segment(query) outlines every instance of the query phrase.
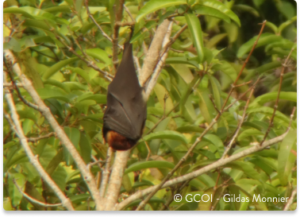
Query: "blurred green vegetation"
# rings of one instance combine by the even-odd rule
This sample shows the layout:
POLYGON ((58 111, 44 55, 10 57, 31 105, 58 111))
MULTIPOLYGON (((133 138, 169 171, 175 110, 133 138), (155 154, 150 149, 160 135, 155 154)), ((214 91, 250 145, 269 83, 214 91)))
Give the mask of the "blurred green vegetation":
MULTIPOLYGON (((235 89, 228 104, 246 92, 257 78, 261 78, 250 101, 246 119, 230 153, 236 153, 262 140, 268 127, 279 86, 281 66, 291 49, 296 46, 296 2, 291 0, 238 0, 234 1, 198 0, 155 1, 129 0, 124 3, 137 21, 133 38, 134 53, 142 67, 145 54, 143 44, 149 46, 156 28, 166 17, 174 15, 173 36, 186 22, 189 26, 174 43, 168 53, 168 58, 157 83, 148 101, 148 114, 143 137, 133 149, 123 181, 122 199, 138 190, 159 183, 162 179, 184 155, 190 146, 217 114, 210 96, 219 110, 220 109, 260 30, 262 21, 267 20, 267 24, 253 53, 237 84, 253 81, 235 89), (145 141, 149 144, 151 155, 147 160, 148 152, 145 141)), ((87 66, 87 61, 93 61, 98 68, 113 75, 112 52, 112 43, 105 38, 88 16, 83 0, 19 0, 7 0, 4 4, 4 49, 13 50, 23 71, 32 81, 34 86, 85 161, 92 162, 92 157, 105 160, 107 147, 102 139, 102 118, 105 107, 108 82, 98 70, 87 66), (81 58, 75 55, 73 49, 81 58)), ((259 194, 263 197, 289 197, 297 182, 296 149, 296 121, 292 121, 290 133, 282 142, 269 148, 233 162, 217 170, 211 171, 192 180, 178 193, 181 186, 160 190, 146 206, 145 210, 159 210, 175 193, 188 194, 214 194, 214 202, 171 202, 166 208, 171 210, 282 210, 286 203, 254 202, 226 202, 223 198, 224 194, 247 196, 252 198, 253 194, 259 194)), ((64 210, 62 206, 47 208, 39 206, 24 198, 13 183, 13 179, 30 196, 46 203, 56 203, 61 202, 43 181, 29 161, 16 136, 11 130, 8 122, 4 120, 3 133, 4 175, 4 210, 64 210)), ((56 137, 49 137, 30 144, 33 152, 38 155, 41 163, 52 178, 71 200, 76 210, 93 210, 95 206, 73 160, 56 137)), ((221 157, 227 144, 235 132, 249 93, 227 111, 198 145, 174 176, 181 176, 215 161, 221 157)), ((273 125, 266 139, 271 139, 284 133, 289 125, 289 116, 296 103, 296 66, 296 48, 292 53, 283 79, 280 98, 273 125)), ((14 98, 25 135, 30 138, 47 134, 52 130, 45 118, 37 111, 23 104, 14 90, 14 98)), ((95 1, 88 2, 90 12, 106 34, 112 35, 113 1, 95 1)), ((119 44, 123 44, 129 37, 129 30, 126 26, 119 29, 119 44)), ((30 102, 30 95, 20 87, 21 94, 30 102)), ((131 22, 129 15, 123 11, 123 22, 131 22)), ((96 164, 91 169, 95 176, 101 171, 96 164)), ((138 201, 125 208, 133 211, 138 201)), ((4 110, 9 112, 8 105, 4 101, 4 110)), ((291 210, 296 209, 296 202, 292 203, 291 210)), ((123 52, 117 54, 120 61, 123 52)))

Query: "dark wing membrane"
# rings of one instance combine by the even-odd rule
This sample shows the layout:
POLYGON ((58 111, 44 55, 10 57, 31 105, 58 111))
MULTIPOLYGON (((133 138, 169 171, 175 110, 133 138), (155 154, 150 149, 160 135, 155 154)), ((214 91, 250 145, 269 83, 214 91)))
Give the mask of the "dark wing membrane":
POLYGON ((103 118, 104 120, 104 129, 113 130, 117 132, 126 137, 130 136, 133 134, 131 126, 132 124, 121 103, 109 93, 108 92, 107 99, 107 107, 103 118))
POLYGON ((119 133, 128 138, 135 139, 139 139, 143 126, 143 124, 146 118, 146 104, 143 99, 142 93, 142 89, 139 84, 135 70, 132 55, 132 44, 126 43, 121 63, 119 66, 115 77, 111 83, 108 88, 108 94, 107 109, 105 113, 104 122, 109 121, 106 126, 111 130, 113 130, 119 133), (116 126, 118 121, 119 121, 118 127, 116 126), (112 115, 112 117, 108 116, 112 115), (126 130, 126 134, 124 133, 126 130))
POLYGON ((146 105, 143 100, 139 92, 138 95, 129 102, 123 99, 119 99, 111 94, 108 94, 107 108, 104 115, 104 127, 107 129, 113 130, 128 138, 135 140, 140 138, 142 131, 143 126, 146 118, 146 105))

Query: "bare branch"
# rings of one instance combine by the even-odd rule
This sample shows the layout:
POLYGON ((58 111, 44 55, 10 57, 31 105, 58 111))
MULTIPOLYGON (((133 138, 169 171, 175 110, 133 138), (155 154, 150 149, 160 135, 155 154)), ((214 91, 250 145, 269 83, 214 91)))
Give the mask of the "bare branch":
POLYGON ((286 204, 284 208, 284 211, 288 211, 293 202, 295 197, 297 193, 297 188, 295 188, 292 192, 291 196, 286 204))
POLYGON ((264 142, 268 135, 270 131, 273 124, 274 119, 276 112, 278 108, 279 99, 282 85, 283 79, 284 74, 286 70, 288 61, 292 53, 295 48, 292 48, 289 53, 286 59, 285 60, 284 64, 282 66, 280 76, 279 86, 277 96, 275 103, 273 112, 270 120, 269 125, 267 129, 263 139, 260 143, 261 145, 264 142))
MULTIPOLYGON (((64 194, 57 185, 51 178, 47 172, 44 169, 40 163, 38 159, 38 156, 33 153, 28 143, 19 120, 19 116, 16 110, 12 95, 9 90, 5 89, 5 98, 8 104, 11 114, 11 118, 7 117, 9 115, 5 114, 5 115, 8 120, 13 122, 13 125, 12 130, 14 130, 16 134, 19 138, 22 146, 27 156, 32 164, 38 172, 42 178, 51 188, 61 201, 63 206, 67 209, 70 210, 74 210, 70 200, 64 194)), ((4 73, 4 79, 6 83, 6 77, 4 73)))
POLYGON ((4 60, 4 64, 7 70, 7 72, 10 78, 13 85, 13 87, 16 91, 18 96, 23 103, 28 106, 34 108, 34 109, 39 111, 39 110, 38 106, 24 99, 24 98, 20 92, 19 88, 17 87, 19 86, 17 86, 12 74, 12 62, 8 62, 5 58, 4 60))
MULTIPOLYGON (((15 63, 13 66, 13 70, 19 77, 24 88, 29 94, 33 100, 39 108, 42 114, 47 120, 51 127, 52 127, 58 138, 69 152, 81 173, 82 176, 89 189, 90 193, 94 200, 96 205, 96 210, 100 210, 103 205, 100 201, 101 201, 100 195, 94 178, 91 172, 87 168, 85 163, 70 140, 56 120, 52 114, 50 110, 41 99, 36 91, 33 87, 30 80, 22 73, 19 64, 15 63)), ((4 55, 6 59, 12 62, 16 62, 14 57, 9 50, 5 50, 4 55)), ((22 141, 28 145, 27 138, 22 138, 21 142, 22 141)))
POLYGON ((112 75, 111 75, 107 72, 102 70, 98 67, 97 67, 93 61, 90 61, 80 55, 71 47, 63 40, 65 39, 60 38, 58 35, 56 36, 57 40, 58 40, 71 52, 80 59, 88 65, 88 66, 101 73, 107 80, 112 81, 112 75))
POLYGON ((232 85, 230 90, 224 103, 222 107, 221 112, 223 111, 233 91, 236 87, 236 85, 241 75, 249 60, 254 50, 261 35, 264 29, 266 23, 266 19, 264 22, 263 20, 262 26, 256 40, 253 45, 252 48, 243 64, 238 74, 236 79, 232 85))
MULTIPOLYGON (((87 13, 89 17, 96 26, 100 32, 101 32, 103 36, 111 42, 113 41, 105 32, 100 25, 99 25, 90 12, 88 5, 88 0, 85 0, 85 8, 86 6, 87 13)), ((122 50, 123 50, 123 47, 120 45, 117 46, 122 50)))
MULTIPOLYGON (((146 88, 146 98, 149 98, 150 94, 156 83, 160 74, 162 68, 163 68, 165 61, 167 57, 168 46, 168 42, 171 40, 169 38, 171 33, 173 21, 169 22, 168 23, 167 31, 163 39, 162 46, 164 51, 162 53, 160 58, 159 59, 155 69, 151 78, 146 88)), ((141 73, 145 73, 144 71, 141 73)), ((150 51, 151 47, 149 50, 150 51)), ((145 65, 146 63, 143 64, 145 65)), ((144 70, 144 65, 143 67, 144 70)))
POLYGON ((28 138, 28 142, 36 142, 42 139, 48 138, 54 136, 55 136, 55 132, 50 132, 50 133, 43 135, 42 135, 38 137, 32 138, 28 138))
POLYGON ((128 151, 116 151, 116 154, 112 172, 111 175, 108 186, 106 199, 105 210, 112 210, 115 205, 117 202, 119 195, 120 190, 122 183, 122 179, 125 167, 126 167, 128 158, 131 150, 126 150, 128 151))
POLYGON ((239 122, 238 126, 234 134, 228 144, 223 154, 222 158, 226 157, 227 154, 231 148, 235 140, 236 139, 241 128, 246 116, 246 111, 248 107, 250 100, 254 91, 254 86, 251 91, 245 106, 244 109, 242 117, 239 121, 239 122))
POLYGON ((27 199, 32 202, 37 204, 41 206, 48 207, 53 207, 62 206, 62 203, 50 204, 39 201, 36 199, 32 197, 26 193, 22 191, 21 187, 19 186, 18 185, 14 179, 13 178, 13 182, 17 188, 20 193, 27 199))
POLYGON ((117 58, 118 50, 118 41, 119 25, 116 25, 116 23, 119 23, 122 19, 123 14, 123 10, 124 0, 117 0, 115 3, 114 7, 115 11, 115 23, 112 25, 114 25, 112 41, 113 45, 112 50, 113 51, 112 58, 115 69, 115 71, 117 70, 118 56, 117 58))
POLYGON ((176 165, 164 178, 160 184, 156 186, 155 187, 151 193, 147 196, 145 200, 142 201, 139 205, 136 210, 138 210, 142 209, 151 198, 164 184, 186 160, 190 154, 196 146, 209 131, 218 120, 220 118, 224 111, 224 109, 232 93, 234 88, 248 61, 257 43, 258 39, 260 36, 264 28, 266 21, 264 21, 260 32, 257 39, 252 48, 238 75, 231 88, 225 100, 221 110, 212 121, 209 125, 201 134, 195 141, 193 144, 186 153, 183 158, 181 158, 179 162, 176 165))
POLYGON ((140 86, 144 86, 147 81, 154 71, 155 68, 160 58, 160 53, 162 45, 162 43, 167 32, 170 21, 168 20, 164 20, 160 26, 158 27, 152 40, 151 45, 144 60, 144 64, 143 65, 141 74, 139 78, 140 86))
POLYGON ((128 8, 124 5, 124 8, 126 12, 127 12, 133 23, 136 21, 134 19, 128 8))
MULTIPOLYGON (((213 163, 199 169, 190 173, 184 175, 170 180, 164 183, 160 188, 165 188, 197 177, 200 175, 212 170, 226 165, 227 164, 236 160, 264 149, 269 146, 277 143, 283 140, 287 134, 289 132, 287 131, 281 135, 272 139, 265 141, 262 146, 256 145, 257 146, 252 146, 249 148, 236 154, 232 155, 229 157, 224 159, 220 159, 213 163)), ((154 191, 160 184, 137 192, 131 195, 126 199, 117 205, 115 206, 115 210, 120 210, 132 202, 139 198, 141 198, 150 193, 154 191)))

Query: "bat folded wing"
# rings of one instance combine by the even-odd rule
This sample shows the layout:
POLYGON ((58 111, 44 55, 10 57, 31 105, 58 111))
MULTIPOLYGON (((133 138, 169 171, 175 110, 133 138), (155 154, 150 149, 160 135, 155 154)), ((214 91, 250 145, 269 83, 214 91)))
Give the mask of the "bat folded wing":
POLYGON ((118 99, 109 93, 107 97, 107 108, 104 115, 104 126, 103 126, 106 131, 112 130, 124 136, 133 140, 137 140, 140 138, 144 122, 146 117, 143 111, 145 109, 140 108, 142 104, 136 103, 128 104, 123 104, 122 101, 118 99))

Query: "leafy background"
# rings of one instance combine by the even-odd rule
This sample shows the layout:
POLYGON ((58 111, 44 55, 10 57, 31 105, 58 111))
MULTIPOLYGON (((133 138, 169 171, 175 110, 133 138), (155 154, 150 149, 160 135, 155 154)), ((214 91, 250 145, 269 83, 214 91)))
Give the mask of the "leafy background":
MULTIPOLYGON (((127 0, 125 4, 136 21, 133 39, 134 54, 141 64, 158 24, 168 16, 174 16, 172 36, 187 22, 188 27, 174 43, 168 53, 168 58, 157 83, 147 103, 148 111, 143 137, 133 149, 124 175, 120 201, 140 189, 159 183, 183 156, 194 141, 217 114, 210 96, 219 110, 257 36, 263 20, 268 20, 265 29, 238 83, 253 81, 261 77, 247 111, 247 116, 230 154, 243 150, 252 143, 261 141, 267 130, 278 90, 281 65, 296 42, 296 2, 291 0, 246 0, 226 1, 207 0, 195 1, 178 0, 159 1, 127 0), (151 153, 146 149, 145 140, 149 146, 151 153)), ((101 130, 103 113, 105 108, 108 82, 100 73, 74 54, 71 48, 84 59, 95 63, 98 68, 113 75, 112 52, 112 43, 107 40, 88 17, 83 0, 48 1, 28 0, 7 0, 4 4, 4 49, 12 49, 24 72, 32 81, 34 86, 85 161, 92 162, 92 158, 105 160, 107 147, 103 142, 101 130)), ((263 197, 289 197, 297 182, 296 148, 296 121, 293 121, 288 136, 281 142, 269 148, 233 162, 195 178, 183 186, 179 185, 159 191, 146 206, 145 210, 282 210, 286 203, 250 202, 226 202, 221 198, 226 194, 252 198, 252 194, 259 194, 263 197), (163 207, 176 191, 185 194, 214 194, 214 202, 172 202, 163 207)), ((4 119, 3 168, 4 210, 64 210, 61 206, 44 208, 25 199, 14 184, 13 179, 29 195, 43 202, 56 203, 60 202, 49 187, 45 184, 29 161, 16 136, 11 130, 8 122, 4 119)), ((56 137, 50 137, 31 143, 31 147, 50 176, 71 200, 76 210, 93 210, 95 205, 72 159, 56 137)), ((247 99, 247 94, 225 113, 219 121, 197 146, 174 176, 180 176, 214 162, 222 156, 226 145, 235 131, 247 99)), ((296 103, 296 49, 291 56, 287 71, 284 75, 279 103, 273 125, 267 139, 273 138, 285 132, 289 124, 289 116, 296 103)), ((53 131, 46 120, 39 112, 23 104, 14 93, 14 98, 23 129, 27 137, 37 137, 53 131)), ((112 35, 112 1, 88 1, 90 12, 108 35, 112 35)), ((236 88, 228 103, 249 90, 250 83, 236 88)), ((125 26, 119 30, 119 44, 123 44, 128 38, 130 30, 125 26)), ((96 165, 91 168, 95 177, 101 178, 100 168, 96 165)), ((123 209, 134 210, 140 199, 123 209)), ((129 15, 123 11, 123 22, 130 22, 129 15)), ((20 88, 23 97, 30 100, 28 93, 20 88)), ((297 209, 295 200, 290 209, 297 209)), ((9 110, 4 101, 4 110, 9 110)), ((117 57, 121 59, 122 51, 117 57)))

